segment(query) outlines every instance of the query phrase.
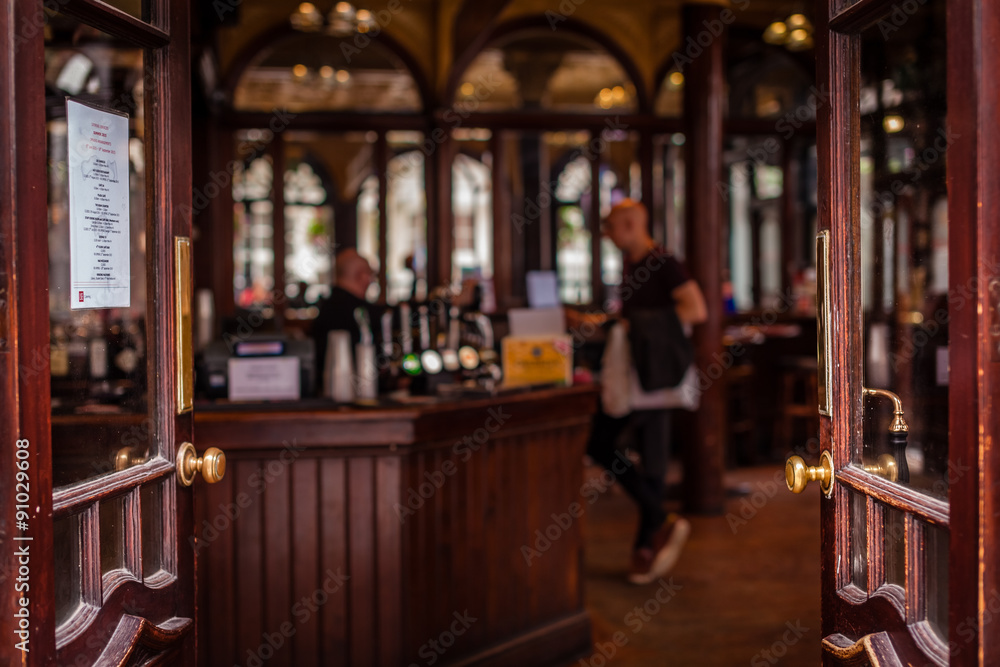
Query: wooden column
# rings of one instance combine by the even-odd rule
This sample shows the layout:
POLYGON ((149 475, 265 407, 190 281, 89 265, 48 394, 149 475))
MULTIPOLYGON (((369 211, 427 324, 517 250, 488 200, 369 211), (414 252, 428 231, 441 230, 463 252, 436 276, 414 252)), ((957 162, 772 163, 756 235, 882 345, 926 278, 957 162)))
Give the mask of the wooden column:
MULTIPOLYGON (((284 139, 282 133, 276 133, 273 140, 268 149, 272 157, 273 171, 273 183, 272 202, 274 207, 272 216, 273 224, 273 279, 272 294, 284 296, 287 279, 285 263, 286 257, 286 241, 284 179, 286 168, 286 153, 284 139)), ((283 310, 275 306, 275 316, 279 322, 283 321, 283 310)), ((275 299, 280 301, 279 296, 275 299)))
POLYGON ((803 236, 805 223, 804 216, 800 215, 798 205, 799 184, 798 173, 801 162, 793 153, 793 149, 800 149, 801 143, 784 140, 782 144, 782 185, 780 225, 781 225, 781 289, 783 295, 791 294, 794 276, 802 267, 801 259, 803 244, 803 236))
MULTIPOLYGON (((602 273, 601 238, 601 206, 600 195, 601 191, 600 170, 602 155, 596 154, 591 157, 591 187, 590 206, 587 215, 587 226, 591 235, 591 252, 592 256, 591 271, 591 293, 590 306, 602 309, 604 300, 602 273)), ((553 219, 553 224, 558 230, 558 221, 553 219)), ((600 135, 600 131, 595 131, 594 135, 597 139, 600 135)), ((604 150, 610 152, 610 146, 604 150)), ((612 160, 609 155, 608 162, 612 160)))
POLYGON ((550 207, 541 205, 540 197, 542 181, 550 178, 545 160, 541 134, 534 132, 523 132, 519 138, 519 167, 523 180, 523 197, 520 208, 526 222, 523 227, 522 239, 525 262, 525 270, 549 270, 555 267, 552 258, 553 252, 549 228, 552 224, 550 218, 550 207))
POLYGON ((641 176, 641 198, 651 214, 650 223, 650 234, 661 243, 665 238, 665 219, 654 213, 659 210, 654 195, 654 141, 652 131, 643 129, 639 134, 638 157, 641 176))
MULTIPOLYGON (((696 413, 691 441, 681 448, 684 453, 684 503, 686 511, 698 513, 721 513, 725 496, 723 484, 724 460, 722 429, 724 416, 723 384, 715 377, 721 371, 722 333, 721 263, 720 258, 722 207, 716 184, 721 169, 724 90, 723 45, 725 34, 714 38, 685 68, 686 87, 684 105, 688 167, 686 210, 690 234, 687 240, 687 265, 704 293, 708 309, 708 320, 694 329, 694 340, 697 365, 701 372, 703 392, 700 410, 696 413)), ((691 4, 683 8, 684 36, 697 38, 706 31, 706 23, 726 25, 719 20, 720 6, 691 4)))
POLYGON ((379 218, 378 241, 378 250, 379 272, 378 276, 379 288, 379 303, 387 303, 388 279, 387 280, 388 265, 387 239, 388 215, 387 207, 388 187, 388 150, 384 131, 380 132, 376 141, 375 154, 376 172, 379 184, 378 201, 379 218))
POLYGON ((450 129, 442 124, 436 124, 428 135, 435 148, 433 153, 427 158, 426 169, 428 202, 427 211, 427 286, 429 290, 437 286, 450 283, 452 274, 454 243, 452 197, 452 174, 455 146, 452 140, 450 129))
POLYGON ((493 281, 498 312, 505 312, 513 306, 513 275, 523 275, 523 267, 518 262, 522 256, 515 257, 513 249, 509 176, 506 169, 508 158, 505 136, 502 130, 493 131, 490 144, 493 159, 492 178, 493 235, 493 281))

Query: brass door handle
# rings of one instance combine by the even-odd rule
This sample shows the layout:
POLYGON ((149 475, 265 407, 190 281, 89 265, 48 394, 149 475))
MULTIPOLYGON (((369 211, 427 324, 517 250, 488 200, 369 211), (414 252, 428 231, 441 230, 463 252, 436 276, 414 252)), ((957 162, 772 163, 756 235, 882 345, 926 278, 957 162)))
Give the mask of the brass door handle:
POLYGON ((819 481, 822 492, 828 496, 832 488, 833 476, 833 460, 828 450, 821 453, 819 466, 806 466, 804 459, 799 456, 792 456, 786 461, 785 472, 786 484, 789 490, 795 493, 801 493, 810 481, 819 481))
MULTIPOLYGON (((890 425, 888 439, 892 454, 890 458, 894 461, 895 472, 893 477, 890 481, 897 481, 904 484, 909 482, 909 472, 906 457, 906 451, 908 435, 908 428, 901 399, 898 395, 890 391, 882 389, 863 388, 863 396, 868 397, 879 397, 888 399, 892 402, 894 416, 890 425)), ((887 475, 881 475, 888 479, 887 475)))
POLYGON ((197 456, 194 444, 185 441, 180 447, 177 457, 177 468, 178 480, 182 486, 190 486, 199 471, 207 483, 216 483, 224 477, 226 466, 226 456, 220 449, 213 447, 206 449, 202 457, 197 456))
POLYGON ((899 475, 899 467, 895 458, 889 454, 883 454, 878 457, 876 464, 866 465, 862 468, 868 472, 874 474, 892 482, 898 481, 899 475))

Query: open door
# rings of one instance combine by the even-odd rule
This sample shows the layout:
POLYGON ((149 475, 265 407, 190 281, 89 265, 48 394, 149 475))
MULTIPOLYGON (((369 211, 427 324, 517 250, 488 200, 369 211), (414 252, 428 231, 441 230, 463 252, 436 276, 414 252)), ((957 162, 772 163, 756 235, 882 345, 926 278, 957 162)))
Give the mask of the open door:
POLYGON ((994 3, 978 0, 823 0, 818 9, 818 82, 827 99, 818 116, 820 231, 817 241, 820 395, 822 457, 816 466, 792 456, 785 469, 790 488, 798 490, 811 481, 822 485, 823 629, 824 665, 996 665, 1000 595, 996 586, 996 529, 997 460, 992 445, 1000 422, 994 409, 1000 356, 1000 264, 998 256, 996 103, 997 13, 994 3))
POLYGON ((224 458, 216 453, 199 460, 192 447, 190 275, 191 124, 188 1, 184 0, 59 0, 4 0, 0 21, 7 56, 0 77, 4 121, 3 216, 0 275, 3 367, 0 484, 0 579, 20 584, 21 596, 3 596, 0 664, 122 665, 195 663, 195 576, 191 482, 199 469, 209 479, 224 472, 224 458))

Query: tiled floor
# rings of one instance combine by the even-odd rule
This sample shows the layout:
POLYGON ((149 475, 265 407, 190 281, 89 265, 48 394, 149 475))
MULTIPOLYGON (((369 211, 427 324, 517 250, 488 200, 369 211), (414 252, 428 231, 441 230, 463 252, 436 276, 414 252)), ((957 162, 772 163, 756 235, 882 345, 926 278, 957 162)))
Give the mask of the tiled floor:
POLYGON ((750 493, 729 498, 723 517, 690 517, 692 533, 681 559, 664 583, 637 588, 624 581, 636 517, 631 501, 616 488, 607 492, 590 507, 586 521, 586 600, 592 619, 595 654, 572 664, 576 667, 626 666, 731 667, 748 664, 752 667, 818 665, 820 660, 820 635, 819 492, 815 484, 799 497, 785 489, 782 468, 775 466, 734 470, 727 475, 727 485, 750 493))

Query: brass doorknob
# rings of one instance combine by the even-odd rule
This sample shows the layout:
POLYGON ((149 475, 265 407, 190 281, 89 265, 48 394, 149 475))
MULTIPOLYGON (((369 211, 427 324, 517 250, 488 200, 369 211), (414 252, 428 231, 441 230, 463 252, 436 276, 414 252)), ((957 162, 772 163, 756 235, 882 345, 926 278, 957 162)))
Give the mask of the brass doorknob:
POLYGON ((833 460, 828 450, 821 453, 819 466, 807 466, 801 456, 792 456, 786 461, 785 472, 786 484, 789 490, 795 493, 801 493, 810 481, 820 481, 821 490, 828 496, 832 488, 833 474, 833 460))
POLYGON ((188 441, 181 445, 177 457, 177 470, 179 482, 184 486, 190 486, 199 471, 207 483, 216 483, 224 477, 226 466, 226 456, 220 449, 213 447, 207 449, 202 457, 197 456, 194 445, 188 441))
POLYGON ((895 458, 889 454, 883 454, 878 457, 876 464, 862 466, 864 470, 881 477, 891 482, 898 482, 899 474, 899 467, 895 458))

